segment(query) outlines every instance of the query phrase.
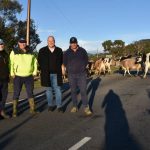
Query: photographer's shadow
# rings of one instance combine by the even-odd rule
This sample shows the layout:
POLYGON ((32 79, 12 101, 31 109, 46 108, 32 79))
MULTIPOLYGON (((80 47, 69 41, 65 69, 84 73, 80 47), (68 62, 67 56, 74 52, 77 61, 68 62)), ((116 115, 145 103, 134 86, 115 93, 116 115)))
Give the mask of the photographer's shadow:
POLYGON ((126 114, 124 110, 119 96, 112 90, 110 90, 104 99, 103 103, 102 104, 102 108, 105 108, 105 115, 106 119, 105 126, 104 131, 105 129, 105 150, 141 150, 140 146, 139 145, 135 140, 131 134, 130 134, 128 121, 126 117, 126 114))

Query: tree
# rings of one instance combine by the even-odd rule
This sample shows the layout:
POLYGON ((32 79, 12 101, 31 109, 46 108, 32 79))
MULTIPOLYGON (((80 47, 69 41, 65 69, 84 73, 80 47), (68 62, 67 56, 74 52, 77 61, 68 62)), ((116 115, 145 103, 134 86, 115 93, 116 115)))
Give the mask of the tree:
MULTIPOLYGON (((17 44, 18 39, 21 37, 26 37, 26 21, 19 21, 17 18, 17 14, 20 14, 22 10, 22 5, 16 0, 0 0, 0 39, 1 37, 4 41, 6 46, 6 49, 10 52, 17 44)), ((40 42, 40 40, 38 35, 36 32, 36 28, 33 20, 31 21, 30 32, 30 40, 32 44, 30 45, 33 51, 40 42)))
POLYGON ((102 44, 103 48, 104 48, 104 52, 111 52, 111 49, 113 45, 113 42, 110 40, 106 40, 108 41, 104 41, 102 44))
POLYGON ((124 48, 125 44, 125 42, 121 40, 115 40, 113 43, 113 47, 118 48, 124 48))
POLYGON ((138 54, 139 53, 145 53, 150 52, 150 39, 141 39, 143 40, 136 41, 133 43, 138 54))
POLYGON ((17 13, 21 13, 22 9, 22 5, 16 0, 0 0, 0 5, 1 3, 0 8, 0 17, 2 20, 4 24, 8 25, 8 26, 17 22, 17 18, 16 15, 17 13))
POLYGON ((118 56, 120 56, 124 54, 125 42, 121 40, 115 40, 113 43, 112 53, 113 53, 118 56))
POLYGON ((125 45, 125 53, 123 53, 127 56, 128 55, 135 55, 137 53, 135 47, 135 46, 132 42, 130 45, 129 43, 126 47, 125 45))
MULTIPOLYGON (((37 30, 35 25, 34 20, 31 20, 30 25, 30 48, 33 50, 35 50, 37 45, 41 42, 39 38, 39 36, 36 32, 37 30)), ((22 37, 24 37, 25 39, 26 35, 26 26, 27 22, 25 21, 20 21, 18 22, 17 31, 17 38, 22 37)))
POLYGON ((0 0, 0 5, 1 3, 0 8, 0 38, 1 38, 5 41, 6 45, 6 48, 10 50, 11 48, 12 50, 13 46, 16 42, 15 37, 16 29, 16 25, 18 20, 17 19, 16 14, 21 13, 22 9, 22 5, 21 4, 20 5, 18 1, 14 0, 15 1, 9 0, 0 0))

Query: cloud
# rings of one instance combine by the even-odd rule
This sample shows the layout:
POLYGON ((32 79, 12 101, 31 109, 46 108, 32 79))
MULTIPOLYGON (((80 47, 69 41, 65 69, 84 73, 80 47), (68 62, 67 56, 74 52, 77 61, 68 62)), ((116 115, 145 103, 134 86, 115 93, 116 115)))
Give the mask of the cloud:
POLYGON ((119 39, 121 39, 127 43, 131 43, 138 40, 150 38, 150 33, 146 32, 147 33, 143 32, 144 33, 140 32, 142 33, 134 33, 124 34, 116 37, 119 39))
POLYGON ((38 29, 37 32, 38 34, 45 33, 43 34, 47 33, 50 34, 51 33, 55 33, 56 31, 57 30, 49 29, 38 29))
POLYGON ((97 53, 97 49, 98 51, 99 52, 103 52, 102 41, 96 40, 98 41, 93 41, 79 40, 79 45, 84 48, 89 52, 93 53, 97 53))
MULTIPOLYGON (((78 40, 79 45, 87 50, 88 53, 97 53, 98 50, 99 54, 101 52, 103 52, 102 41, 97 40, 97 41, 82 40, 78 40)), ((62 48, 64 51, 68 49, 69 45, 68 40, 67 42, 63 41, 57 41, 56 39, 56 45, 62 48)), ((47 41, 43 41, 42 43, 37 46, 37 49, 41 49, 40 48, 47 45, 47 41)))

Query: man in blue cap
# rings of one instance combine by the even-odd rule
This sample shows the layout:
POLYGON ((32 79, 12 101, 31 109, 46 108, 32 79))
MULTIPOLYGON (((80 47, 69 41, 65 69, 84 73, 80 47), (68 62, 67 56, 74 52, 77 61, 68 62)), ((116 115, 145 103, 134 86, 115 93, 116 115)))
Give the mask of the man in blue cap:
POLYGON ((8 89, 9 75, 9 57, 7 53, 4 48, 4 43, 2 39, 0 39, 0 116, 4 118, 5 119, 11 118, 5 113, 5 105, 8 93, 8 89))
POLYGON ((88 56, 86 50, 79 46, 78 43, 77 39, 76 37, 72 37, 71 39, 70 37, 70 46, 68 50, 64 53, 64 64, 68 72, 69 82, 71 90, 71 95, 73 103, 73 107, 71 110, 72 113, 74 113, 78 111, 77 91, 77 87, 79 87, 81 95, 82 103, 84 107, 84 111, 87 116, 91 115, 92 113, 89 107, 88 102, 87 91, 87 87, 86 76, 87 78, 86 71, 86 67, 88 63, 88 56))

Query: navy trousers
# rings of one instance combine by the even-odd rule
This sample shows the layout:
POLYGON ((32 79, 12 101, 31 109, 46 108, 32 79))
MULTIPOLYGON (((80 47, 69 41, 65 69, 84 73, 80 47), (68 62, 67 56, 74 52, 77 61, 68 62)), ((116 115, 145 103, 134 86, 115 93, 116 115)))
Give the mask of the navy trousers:
POLYGON ((4 110, 7 97, 8 93, 8 82, 6 81, 0 81, 0 110, 4 110))
POLYGON ((82 74, 68 74, 69 78, 69 82, 71 90, 71 95, 73 103, 73 106, 77 107, 78 103, 77 96, 77 88, 79 88, 81 96, 83 106, 86 107, 88 106, 88 102, 87 91, 87 87, 86 74, 84 73, 80 73, 82 74))
POLYGON ((24 77, 16 76, 15 75, 14 82, 14 91, 13 100, 18 100, 20 95, 20 93, 22 89, 23 83, 25 86, 28 98, 33 98, 34 97, 33 93, 34 87, 34 81, 33 76, 24 77))

